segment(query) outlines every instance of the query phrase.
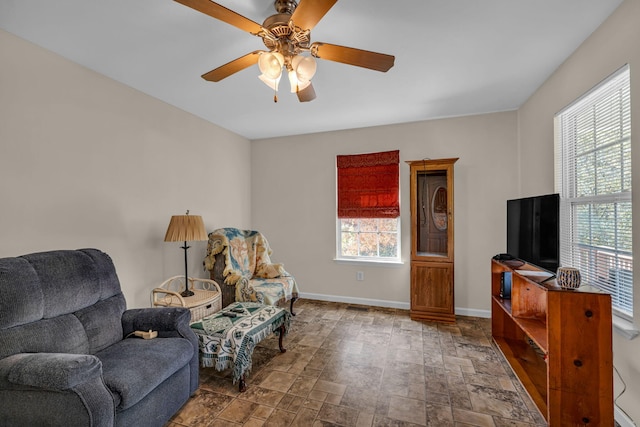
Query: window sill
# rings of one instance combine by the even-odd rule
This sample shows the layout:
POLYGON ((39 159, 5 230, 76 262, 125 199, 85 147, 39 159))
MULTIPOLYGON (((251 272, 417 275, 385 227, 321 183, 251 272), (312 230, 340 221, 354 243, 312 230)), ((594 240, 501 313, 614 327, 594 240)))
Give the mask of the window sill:
POLYGON ((345 264, 369 265, 382 266, 400 266, 405 264, 402 260, 389 260, 391 261, 383 260, 362 259, 342 258, 334 258, 334 261, 338 263, 345 264))
POLYGON ((627 320, 621 318, 617 316, 613 315, 612 317, 613 329, 614 331, 628 340, 632 340, 633 339, 640 334, 640 331, 634 327, 633 323, 627 320))

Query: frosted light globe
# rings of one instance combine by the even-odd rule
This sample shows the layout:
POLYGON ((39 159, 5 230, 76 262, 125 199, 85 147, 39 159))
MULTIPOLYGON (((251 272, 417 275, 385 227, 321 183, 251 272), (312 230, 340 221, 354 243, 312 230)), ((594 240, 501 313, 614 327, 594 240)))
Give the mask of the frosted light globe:
POLYGON ((275 52, 268 52, 266 53, 262 53, 258 61, 258 65, 260 70, 267 78, 271 79, 275 79, 279 78, 282 72, 282 67, 284 63, 284 58, 281 53, 275 52))

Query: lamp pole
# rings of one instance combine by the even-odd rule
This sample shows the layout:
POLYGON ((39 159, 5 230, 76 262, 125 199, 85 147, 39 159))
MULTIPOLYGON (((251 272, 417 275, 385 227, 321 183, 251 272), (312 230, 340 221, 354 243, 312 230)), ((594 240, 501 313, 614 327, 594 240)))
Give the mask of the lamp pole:
POLYGON ((185 289, 181 294, 181 296, 186 297, 193 296, 194 292, 189 289, 188 282, 188 270, 187 255, 187 251, 189 248, 189 246, 187 246, 187 241, 184 241, 184 246, 181 248, 184 249, 185 274, 185 289))

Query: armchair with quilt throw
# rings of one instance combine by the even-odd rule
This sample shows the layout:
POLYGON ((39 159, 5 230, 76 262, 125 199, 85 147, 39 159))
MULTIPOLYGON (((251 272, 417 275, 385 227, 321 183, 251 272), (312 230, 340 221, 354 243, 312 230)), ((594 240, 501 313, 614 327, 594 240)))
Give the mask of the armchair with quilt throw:
POLYGON ((290 311, 293 316, 293 304, 298 297, 298 286, 295 279, 284 268, 282 264, 272 263, 270 259, 271 250, 268 241, 260 232, 252 230, 241 230, 234 228, 223 228, 212 231, 209 235, 207 254, 204 261, 205 269, 210 271, 210 278, 220 284, 222 291, 222 303, 224 307, 235 301, 247 301, 258 302, 269 305, 278 305, 287 301, 291 301, 290 311))
POLYGON ((183 307, 126 309, 126 304, 112 260, 107 254, 94 249, 45 252, 0 259, 0 426, 164 426, 198 388, 198 341, 189 325, 190 311, 183 307), (158 338, 144 340, 133 333, 138 330, 145 331, 157 330, 158 338))

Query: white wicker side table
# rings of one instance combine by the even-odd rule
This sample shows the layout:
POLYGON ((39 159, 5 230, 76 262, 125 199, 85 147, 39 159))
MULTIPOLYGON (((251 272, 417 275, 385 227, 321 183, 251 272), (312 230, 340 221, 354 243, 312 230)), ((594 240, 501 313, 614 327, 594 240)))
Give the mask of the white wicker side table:
POLYGON ((175 276, 163 282, 159 287, 152 289, 151 300, 153 306, 162 306, 166 307, 170 306, 185 307, 191 311, 191 322, 195 322, 200 320, 204 317, 218 311, 222 308, 221 293, 219 285, 213 280, 188 277, 189 289, 194 292, 194 295, 186 297, 181 296, 180 293, 185 289, 184 284, 184 276, 175 276))

